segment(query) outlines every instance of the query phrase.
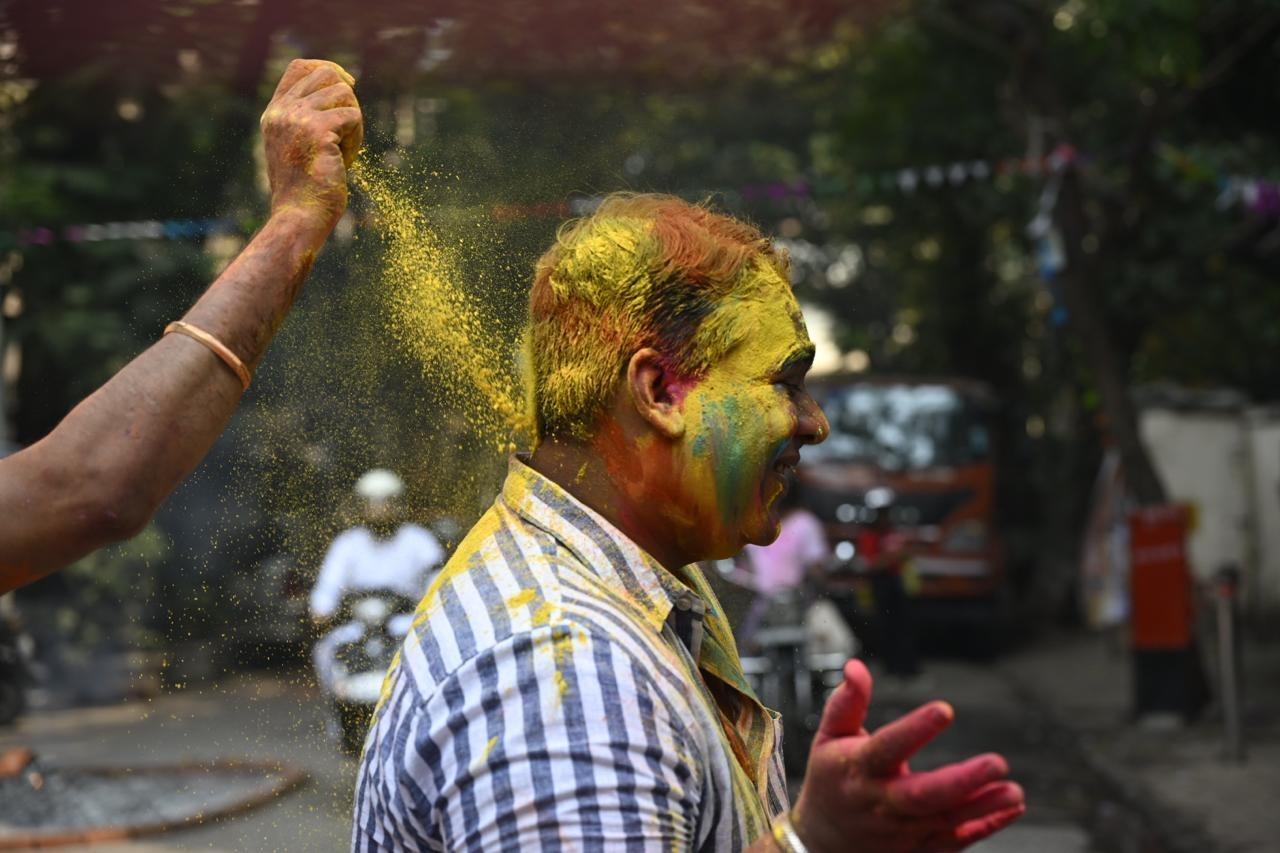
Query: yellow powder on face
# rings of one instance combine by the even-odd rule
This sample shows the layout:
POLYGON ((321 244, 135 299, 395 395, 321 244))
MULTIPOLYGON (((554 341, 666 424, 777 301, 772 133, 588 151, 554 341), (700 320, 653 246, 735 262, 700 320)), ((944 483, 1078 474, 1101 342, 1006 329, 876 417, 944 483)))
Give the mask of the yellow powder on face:
POLYGON ((426 374, 442 388, 465 417, 473 433, 502 453, 514 449, 513 442, 532 440, 533 420, 526 392, 527 380, 520 374, 495 318, 486 315, 461 283, 459 250, 439 240, 419 207, 400 185, 403 179, 359 161, 350 173, 353 184, 373 202, 376 228, 385 242, 383 281, 388 305, 388 327, 393 337, 416 359, 426 374))
POLYGON ((689 493, 696 496, 699 507, 698 537, 712 536, 721 552, 730 553, 740 547, 745 534, 750 542, 765 535, 769 509, 781 494, 784 486, 770 472, 778 454, 786 448, 795 432, 797 412, 787 392, 774 383, 775 372, 784 361, 811 344, 795 299, 785 281, 778 277, 764 289, 764 298, 729 302, 726 312, 735 323, 753 330, 705 375, 685 399, 685 458, 681 466, 689 493))

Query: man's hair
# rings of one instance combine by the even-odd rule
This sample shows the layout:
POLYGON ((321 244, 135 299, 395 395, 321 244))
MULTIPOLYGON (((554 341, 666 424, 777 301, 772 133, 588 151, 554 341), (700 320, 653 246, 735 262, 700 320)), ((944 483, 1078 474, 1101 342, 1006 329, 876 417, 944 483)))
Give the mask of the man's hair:
POLYGON ((564 223, 553 246, 538 260, 530 300, 529 344, 539 436, 589 438, 632 354, 645 346, 659 350, 679 376, 696 379, 747 335, 740 305, 787 281, 788 259, 754 226, 669 195, 620 193, 608 196, 590 216, 564 223))

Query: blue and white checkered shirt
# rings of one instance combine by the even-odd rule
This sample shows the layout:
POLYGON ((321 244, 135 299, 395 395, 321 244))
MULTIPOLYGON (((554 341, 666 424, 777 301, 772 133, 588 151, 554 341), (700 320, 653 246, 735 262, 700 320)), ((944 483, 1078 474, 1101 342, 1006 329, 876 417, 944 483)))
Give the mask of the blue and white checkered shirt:
POLYGON ((721 607, 697 568, 670 573, 597 514, 518 460, 513 460, 502 493, 461 544, 418 608, 415 624, 388 676, 366 745, 357 788, 353 850, 733 850, 743 848, 767 831, 770 820, 788 807, 781 756, 780 723, 756 700, 745 680, 721 607))

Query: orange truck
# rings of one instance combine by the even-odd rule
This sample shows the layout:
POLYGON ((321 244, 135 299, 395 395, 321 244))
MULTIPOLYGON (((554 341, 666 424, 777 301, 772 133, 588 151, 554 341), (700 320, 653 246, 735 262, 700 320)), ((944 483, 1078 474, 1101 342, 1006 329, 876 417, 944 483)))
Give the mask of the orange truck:
POLYGON ((892 493, 891 524, 908 539, 907 590, 916 596, 918 617, 925 623, 960 620, 989 627, 991 639, 1007 625, 1010 598, 1005 552, 996 512, 996 462, 993 441, 996 400, 982 383, 951 379, 929 380, 831 376, 812 379, 810 388, 830 420, 831 433, 823 444, 804 449, 799 474, 800 500, 822 519, 837 559, 854 559, 857 529, 873 517, 867 494, 888 488, 892 493))

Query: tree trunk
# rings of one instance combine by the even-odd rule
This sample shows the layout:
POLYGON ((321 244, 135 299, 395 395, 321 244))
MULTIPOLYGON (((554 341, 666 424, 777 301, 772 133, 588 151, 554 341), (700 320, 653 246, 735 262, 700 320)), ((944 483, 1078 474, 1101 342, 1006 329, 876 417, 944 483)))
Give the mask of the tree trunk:
POLYGON ((1091 232, 1085 215, 1079 178, 1074 168, 1069 166, 1063 176, 1056 211, 1056 220, 1062 234, 1067 265, 1060 276, 1064 298, 1070 317, 1069 321, 1081 346, 1099 392, 1110 436, 1118 447, 1126 480, 1132 495, 1141 506, 1167 503, 1167 494, 1140 435, 1136 412, 1128 393, 1127 369, 1110 336, 1095 287, 1105 286, 1095 255, 1087 254, 1082 247, 1083 238, 1091 232))

